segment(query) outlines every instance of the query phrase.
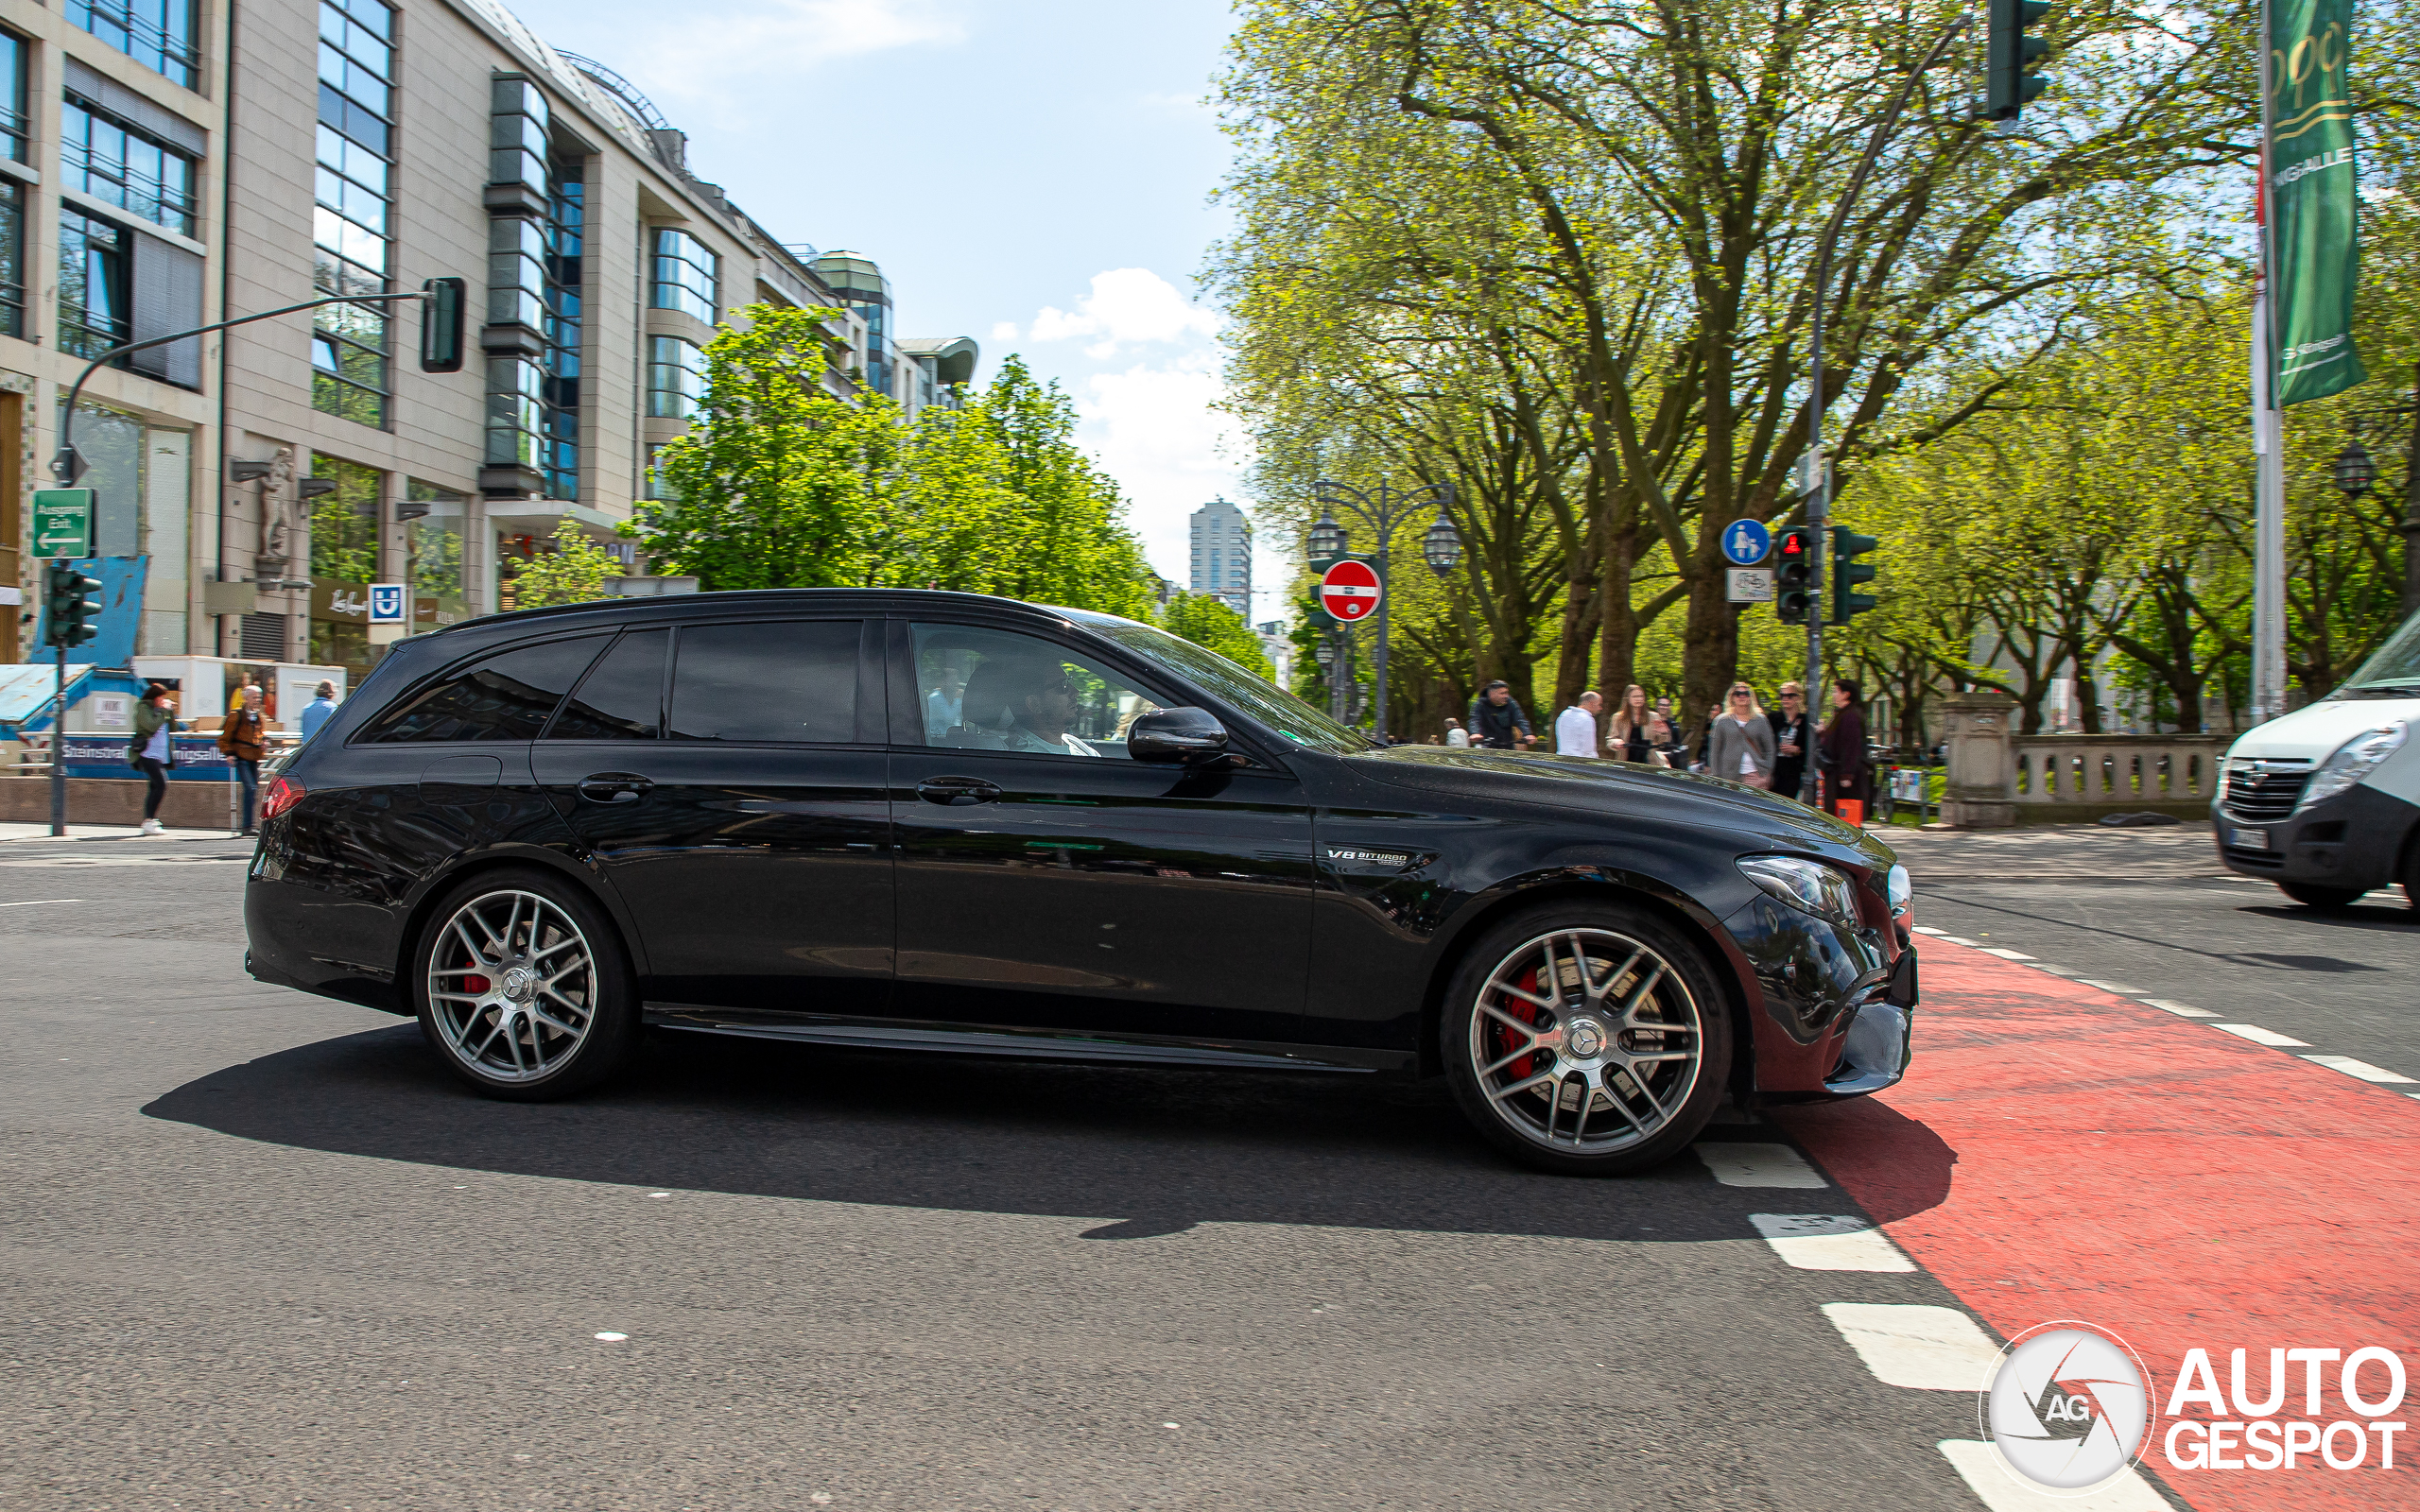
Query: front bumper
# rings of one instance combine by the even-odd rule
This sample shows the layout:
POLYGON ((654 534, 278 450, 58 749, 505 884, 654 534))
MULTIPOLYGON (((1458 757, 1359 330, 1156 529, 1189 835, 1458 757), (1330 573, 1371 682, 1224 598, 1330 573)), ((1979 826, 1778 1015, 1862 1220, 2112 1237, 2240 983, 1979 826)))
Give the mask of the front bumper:
POLYGON ((2255 821, 2233 815, 2215 802, 2211 812, 2219 858, 2231 871, 2266 880, 2363 890, 2385 887, 2399 880, 2398 868, 2420 822, 2420 807, 2367 785, 2359 785, 2282 820, 2255 821), (2252 837, 2244 832, 2257 832, 2265 846, 2237 843, 2252 837))

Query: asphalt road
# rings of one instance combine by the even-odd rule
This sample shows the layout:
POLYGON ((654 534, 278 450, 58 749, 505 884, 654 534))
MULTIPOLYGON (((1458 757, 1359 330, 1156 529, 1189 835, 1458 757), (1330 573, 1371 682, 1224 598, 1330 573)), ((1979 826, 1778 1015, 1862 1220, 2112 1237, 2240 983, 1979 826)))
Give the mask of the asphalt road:
POLYGON ((940 1060, 666 1037, 631 1081, 579 1103, 530 1107, 479 1100, 447 1078, 406 1022, 251 983, 241 971, 241 847, 219 839, 0 841, 0 1503, 17 1512, 207 1507, 778 1509, 838 1507, 1976 1508, 1936 1443, 1975 1436, 1974 1396, 1882 1384, 1820 1313, 1825 1302, 1956 1305, 1932 1277, 1790 1269, 1754 1234, 1751 1212, 1856 1214, 1843 1192, 1721 1186, 1693 1159, 1623 1182, 1550 1178, 1510 1166, 1463 1129, 1440 1085, 940 1060))
POLYGON ((2291 902, 2273 884, 2232 874, 2218 861, 2206 823, 2146 830, 2063 827, 1975 833, 1895 832, 1889 835, 1916 882, 1918 922, 1987 946, 2021 952, 2066 974, 2141 989, 2133 995, 2202 1009, 2224 1022, 2251 1024, 2305 1043, 2304 1053, 2345 1056, 2420 1080, 2420 918, 2395 887, 2374 893, 2343 915, 2324 914, 2291 902))

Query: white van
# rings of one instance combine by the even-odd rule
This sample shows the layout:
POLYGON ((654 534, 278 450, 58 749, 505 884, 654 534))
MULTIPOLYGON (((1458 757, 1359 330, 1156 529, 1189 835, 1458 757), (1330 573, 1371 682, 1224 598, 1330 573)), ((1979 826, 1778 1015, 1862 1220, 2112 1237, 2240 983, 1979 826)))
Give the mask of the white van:
POLYGON ((2213 813, 2221 860, 2236 872, 2273 881, 2293 900, 2319 909, 2342 908, 2368 891, 2401 883, 2411 906, 2420 911, 2420 614, 2415 614, 2327 698, 2253 729, 2230 748, 2213 813))

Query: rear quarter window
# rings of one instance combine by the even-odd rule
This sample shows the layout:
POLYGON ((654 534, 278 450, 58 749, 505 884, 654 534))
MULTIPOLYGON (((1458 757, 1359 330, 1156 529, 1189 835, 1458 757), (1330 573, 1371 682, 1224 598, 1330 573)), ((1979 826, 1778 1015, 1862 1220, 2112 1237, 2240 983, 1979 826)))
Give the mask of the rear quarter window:
POLYGON ((532 740, 610 637, 596 633, 523 646, 484 659, 407 697, 397 708, 375 720, 361 738, 366 743, 512 742, 532 740))

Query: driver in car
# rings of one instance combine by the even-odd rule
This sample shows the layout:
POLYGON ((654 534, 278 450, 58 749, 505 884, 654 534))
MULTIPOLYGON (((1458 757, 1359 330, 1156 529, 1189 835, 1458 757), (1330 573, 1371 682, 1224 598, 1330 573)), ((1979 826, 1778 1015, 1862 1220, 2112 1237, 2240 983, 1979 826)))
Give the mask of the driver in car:
POLYGON ((1098 757, 1102 752, 1070 730, 1080 706, 1077 689, 1062 666, 1048 663, 1017 665, 987 661, 969 680, 964 706, 971 724, 982 734, 984 746, 1000 750, 1098 757))

